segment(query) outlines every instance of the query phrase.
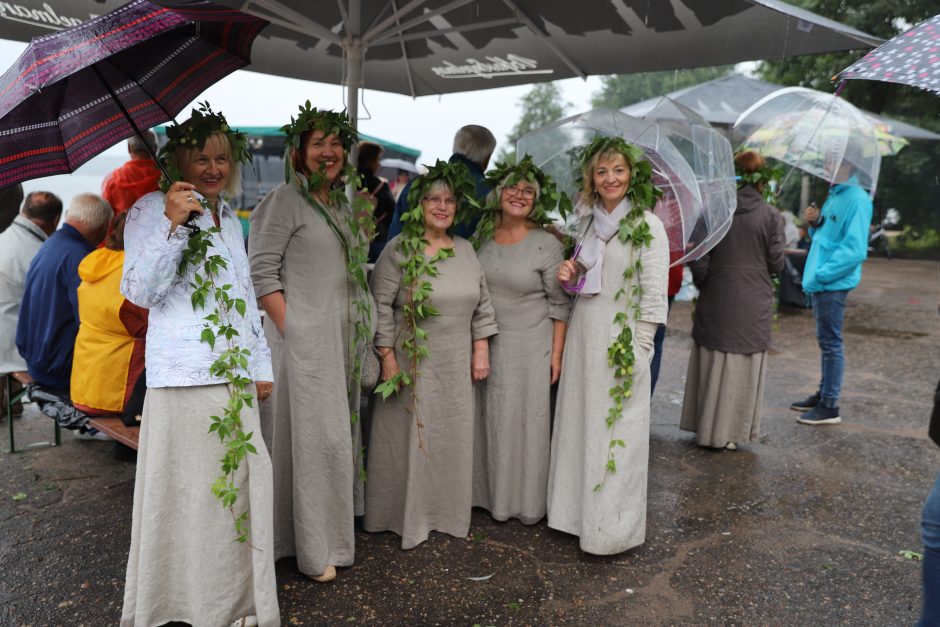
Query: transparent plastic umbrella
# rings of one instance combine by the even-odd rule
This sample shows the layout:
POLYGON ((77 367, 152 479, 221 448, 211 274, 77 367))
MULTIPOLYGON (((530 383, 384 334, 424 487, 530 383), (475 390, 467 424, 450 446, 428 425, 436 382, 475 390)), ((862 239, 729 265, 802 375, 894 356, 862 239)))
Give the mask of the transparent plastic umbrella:
POLYGON ((745 138, 741 148, 757 150, 766 157, 771 157, 822 179, 831 184, 844 182, 851 176, 856 176, 858 184, 874 195, 880 170, 882 149, 879 143, 879 132, 871 118, 851 104, 837 96, 799 87, 780 89, 763 98, 741 114, 734 126, 735 131, 745 138))
POLYGON ((667 97, 662 97, 643 118, 658 125, 691 166, 700 190, 703 208, 697 224, 693 225, 690 238, 687 244, 692 246, 676 263, 685 263, 699 258, 720 242, 730 228, 737 202, 735 171, 731 144, 723 134, 714 128, 700 115, 690 108, 667 97))
MULTIPOLYGON (((663 221, 672 251, 685 253, 690 250, 689 244, 704 209, 694 170, 676 147, 656 124, 626 115, 616 110, 598 109, 565 118, 528 134, 517 140, 516 149, 518 155, 530 154, 535 163, 554 179, 557 185, 574 200, 579 196, 576 180, 579 172, 577 149, 586 145, 598 136, 618 136, 643 150, 653 167, 653 182, 665 192, 653 211, 663 221)), ((698 244, 705 237, 696 235, 698 244)))

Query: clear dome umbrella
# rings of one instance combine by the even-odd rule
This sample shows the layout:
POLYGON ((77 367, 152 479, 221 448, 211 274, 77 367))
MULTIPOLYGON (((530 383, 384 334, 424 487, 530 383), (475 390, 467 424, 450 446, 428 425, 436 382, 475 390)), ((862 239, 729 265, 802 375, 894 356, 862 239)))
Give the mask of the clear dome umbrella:
POLYGON ((832 184, 850 181, 868 190, 874 195, 880 170, 882 147, 879 142, 879 131, 871 118, 850 103, 836 96, 804 88, 794 87, 779 90, 763 98, 741 114, 733 127, 744 138, 742 149, 753 149, 768 157, 776 159, 832 184))
POLYGON ((688 251, 674 263, 683 263, 697 259, 713 248, 726 234, 730 228, 737 203, 737 189, 731 144, 723 134, 711 126, 706 119, 690 108, 667 97, 662 97, 642 119, 656 123, 664 134, 670 139, 692 168, 699 186, 703 209, 687 243, 688 251))
MULTIPOLYGON (((535 163, 554 179, 559 188, 575 200, 579 195, 577 180, 580 174, 577 152, 598 136, 617 136, 643 150, 653 167, 653 183, 665 192, 653 211, 663 221, 669 241, 671 252, 688 253, 693 232, 703 212, 703 204, 695 173, 681 153, 657 125, 610 109, 596 109, 563 119, 528 134, 519 139, 516 145, 517 155, 531 155, 535 163)), ((704 238, 697 235, 696 245, 704 238)), ((576 211, 572 217, 583 215, 576 211)))

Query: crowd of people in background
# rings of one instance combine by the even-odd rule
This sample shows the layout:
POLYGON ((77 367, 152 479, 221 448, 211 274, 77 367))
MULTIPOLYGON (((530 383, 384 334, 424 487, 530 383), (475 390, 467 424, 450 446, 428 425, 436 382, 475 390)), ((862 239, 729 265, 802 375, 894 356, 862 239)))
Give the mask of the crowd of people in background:
MULTIPOLYGON (((343 114, 309 108, 288 126, 287 180, 269 192, 251 212, 247 252, 239 219, 228 202, 240 185, 239 166, 247 159, 244 137, 212 111, 177 125, 186 141, 171 140, 159 150, 160 165, 177 180, 162 180, 152 133, 129 141, 130 160, 106 179, 101 195, 81 194, 72 198, 61 226, 62 202, 50 192, 30 192, 0 236, 0 373, 27 371, 34 381, 29 395, 46 414, 84 438, 106 438, 86 424, 90 416, 115 415, 141 428, 122 624, 280 624, 273 562, 291 555, 310 580, 327 583, 355 561, 355 518, 370 532, 393 531, 407 550, 425 542, 433 530, 465 538, 473 506, 484 508, 496 519, 538 523, 575 535, 586 553, 615 554, 644 543, 651 401, 660 367, 667 316, 683 275, 649 198, 656 198, 644 154, 621 140, 594 141, 580 154, 573 241, 545 228, 551 179, 525 159, 488 170, 497 140, 484 126, 468 125, 456 131, 452 155, 413 180, 386 181, 377 176, 382 146, 358 140, 343 114), (227 476, 245 513, 244 544, 232 544, 233 518, 217 499, 223 428, 209 434, 210 417, 237 413, 239 433, 259 434, 227 476), (199 263, 209 263, 225 294, 198 305, 206 277, 199 263), (231 356, 233 336, 238 344, 230 376, 218 364, 231 356), (359 180, 357 200, 348 202, 342 185, 359 180), (206 238, 205 257, 193 257, 195 236, 206 238), (221 303, 222 320, 212 320, 212 300, 221 303), (364 383, 372 361, 378 385, 364 383)), ((715 249, 688 266, 698 291, 681 424, 703 448, 730 449, 758 439, 775 296, 771 277, 784 267, 784 219, 765 199, 764 157, 749 151, 735 157, 742 183, 731 229, 715 249)), ((803 215, 811 242, 802 286, 812 300, 821 355, 821 380, 816 394, 792 405, 804 425, 838 424, 843 359, 841 330, 847 293, 860 282, 872 203, 845 171, 821 211, 809 207, 803 215)))

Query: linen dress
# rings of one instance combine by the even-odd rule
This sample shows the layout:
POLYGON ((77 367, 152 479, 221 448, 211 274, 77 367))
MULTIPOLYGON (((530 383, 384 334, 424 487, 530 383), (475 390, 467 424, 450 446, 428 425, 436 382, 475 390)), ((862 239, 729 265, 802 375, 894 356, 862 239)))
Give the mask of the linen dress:
POLYGON ((475 384, 477 402, 475 424, 473 505, 486 508, 497 521, 514 517, 526 524, 534 524, 545 516, 550 447, 550 387, 552 346, 555 320, 567 322, 572 302, 557 280, 557 270, 563 259, 563 248, 557 238, 537 227, 518 243, 505 246, 489 239, 479 250, 478 256, 484 271, 500 331, 490 342, 490 373, 486 380, 475 384))
MULTIPOLYGON (((260 441, 257 406, 240 410, 244 431, 253 433, 257 453, 245 456, 234 481, 239 488, 235 512, 249 511, 250 536, 247 543, 236 543, 233 516, 212 493, 211 486, 219 475, 224 448, 217 435, 209 432, 210 416, 220 414, 230 397, 226 381, 212 375, 209 368, 227 346, 220 341, 212 348, 200 340, 206 309, 194 311, 191 302, 193 267, 184 278, 176 275, 181 254, 188 241, 187 229, 179 227, 169 235, 170 222, 164 215, 164 194, 157 192, 141 197, 129 211, 125 229, 125 259, 121 291, 130 302, 150 310, 146 345, 147 387, 140 434, 131 530, 121 627, 149 627, 175 621, 202 627, 226 627, 235 619, 255 614, 261 627, 280 625, 273 555, 272 474, 269 454, 260 441)), ((239 222, 234 210, 219 201, 221 232, 214 235, 208 255, 221 254, 227 265, 219 271, 218 282, 231 284, 230 297, 244 299, 247 313, 232 320, 239 334, 238 345, 251 351, 247 376, 258 382, 272 380, 270 354, 263 337, 239 222)), ((208 211, 195 220, 203 231, 215 226, 208 211)), ((245 390, 254 394, 254 385, 245 390)))
MULTIPOLYGON (((650 415, 650 362, 653 354, 634 342, 633 347, 637 357, 633 377, 633 396, 624 402, 622 417, 611 431, 605 423, 612 399, 608 391, 615 383, 613 368, 608 365, 608 347, 621 331, 620 324, 614 324, 615 314, 626 310, 625 298, 615 301, 614 295, 623 287, 629 296, 637 282, 642 288, 639 320, 653 324, 665 323, 667 316, 668 241, 661 220, 648 211, 644 214, 653 237, 650 246, 637 250, 629 243, 621 243, 616 235, 604 247, 600 294, 579 297, 574 304, 568 328, 554 424, 548 490, 548 526, 580 537, 582 551, 595 554, 616 554, 645 542, 645 527, 650 415), (598 492, 593 489, 603 478, 611 438, 624 440, 625 448, 615 448, 616 473, 609 474, 598 492), (642 262, 642 270, 631 280, 623 280, 623 271, 633 263, 638 254, 642 262)), ((628 314, 628 325, 634 330, 635 322, 631 310, 628 314)))
MULTIPOLYGON (((360 424, 350 419, 360 406, 358 389, 350 400, 346 387, 353 319, 352 300, 356 285, 349 279, 342 245, 316 208, 307 203, 294 186, 284 183, 275 188, 256 206, 251 216, 249 251, 253 283, 259 296, 283 290, 287 308, 283 338, 271 318, 265 318, 264 329, 272 353, 275 381, 274 394, 261 408, 262 434, 271 454, 274 471, 275 560, 295 555, 300 572, 317 577, 329 566, 351 566, 354 560, 354 515, 362 515, 360 424)), ((335 220, 350 242, 351 234, 339 213, 334 211, 335 220)))
MULTIPOLYGON (((483 271, 471 245, 465 239, 454 237, 455 256, 437 262, 438 276, 424 279, 432 284, 430 303, 441 313, 419 323, 428 333, 427 345, 430 355, 419 362, 419 376, 415 385, 425 450, 420 450, 415 417, 411 412, 411 387, 384 401, 376 395, 371 433, 364 527, 368 532, 393 531, 402 537, 402 549, 410 549, 425 541, 433 529, 461 538, 469 532, 472 502, 474 403, 471 375, 472 341, 494 336, 498 330, 483 271)), ((399 366, 405 370, 410 362, 401 349, 402 307, 407 298, 402 282, 402 260, 397 237, 391 240, 376 264, 371 281, 378 314, 375 346, 394 346, 399 366)))
POLYGON ((703 258, 689 265, 700 294, 693 317, 693 347, 690 355, 680 425, 681 430, 696 432, 696 442, 702 446, 723 448, 730 442, 753 442, 759 435, 763 393, 771 337, 774 295, 770 274, 782 271, 784 260, 784 221, 779 211, 764 202, 759 192, 750 184, 737 191, 738 204, 731 227, 721 242, 703 258))

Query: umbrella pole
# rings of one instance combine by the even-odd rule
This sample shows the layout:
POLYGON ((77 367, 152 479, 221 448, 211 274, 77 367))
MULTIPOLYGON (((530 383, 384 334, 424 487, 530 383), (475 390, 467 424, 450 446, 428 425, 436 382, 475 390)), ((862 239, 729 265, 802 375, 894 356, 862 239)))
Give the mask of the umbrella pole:
POLYGON ((91 67, 107 90, 111 97, 130 124, 138 138, 139 138, 154 161, 168 181, 174 181, 150 146, 150 142, 146 141, 142 131, 137 125, 134 120, 103 75, 97 65, 93 64, 91 67))

